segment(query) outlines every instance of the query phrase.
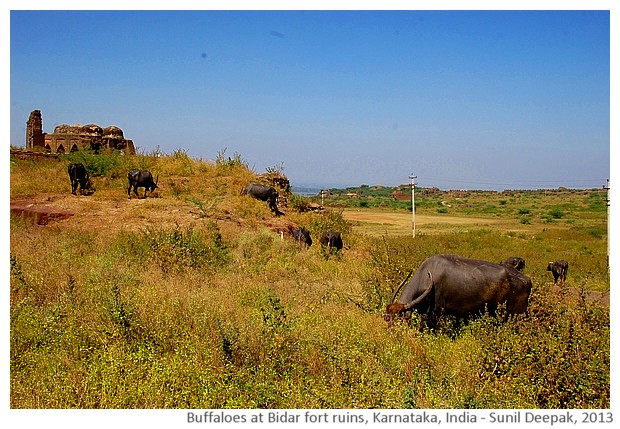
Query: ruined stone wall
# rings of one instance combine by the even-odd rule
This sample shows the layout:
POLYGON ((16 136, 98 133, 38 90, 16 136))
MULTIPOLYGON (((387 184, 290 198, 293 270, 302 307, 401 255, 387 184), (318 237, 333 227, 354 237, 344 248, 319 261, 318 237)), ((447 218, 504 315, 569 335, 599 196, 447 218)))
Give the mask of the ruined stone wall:
POLYGON ((127 154, 136 154, 135 147, 132 140, 125 139, 121 129, 113 125, 105 128, 99 126, 94 124, 84 125, 76 125, 72 126, 64 124, 57 126, 52 134, 42 133, 42 122, 40 110, 35 110, 31 114, 27 123, 26 140, 26 146, 27 150, 33 150, 38 149, 53 153, 65 153, 78 150, 97 150, 104 148, 122 150, 127 154))
POLYGON ((42 128, 42 119, 40 110, 35 110, 31 112, 31 113, 29 118, 27 122, 26 133, 26 149, 31 150, 37 147, 44 148, 44 138, 42 128))

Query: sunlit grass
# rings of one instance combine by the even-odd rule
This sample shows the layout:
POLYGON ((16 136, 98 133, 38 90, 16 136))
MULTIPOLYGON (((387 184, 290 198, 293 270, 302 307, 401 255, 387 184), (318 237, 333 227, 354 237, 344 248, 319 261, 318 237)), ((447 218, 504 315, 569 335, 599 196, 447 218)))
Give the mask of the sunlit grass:
MULTIPOLYGON (((11 218, 11 277, 10 399, 12 408, 606 408, 610 407, 609 310, 554 289, 545 263, 557 257, 571 261, 566 288, 604 292, 609 290, 605 230, 581 227, 588 219, 576 218, 575 224, 544 228, 536 223, 526 232, 488 225, 419 235, 415 240, 406 235, 371 234, 345 223, 338 209, 322 215, 290 212, 275 220, 266 205, 239 195, 240 186, 254 174, 235 159, 214 163, 192 160, 177 152, 175 156, 129 158, 122 163, 158 169, 162 186, 159 197, 127 201, 120 166, 98 179, 100 187, 83 208, 84 213, 110 205, 131 220, 157 215, 162 222, 101 228, 74 220, 41 227, 11 218), (486 316, 464 324, 448 318, 431 332, 416 314, 410 323, 399 321, 389 328, 381 315, 393 288, 426 257, 436 253, 452 253, 496 261, 515 255, 524 257, 534 285, 528 314, 505 323, 486 316), (345 250, 333 256, 321 251, 316 234, 315 245, 306 249, 274 230, 287 222, 306 226, 315 234, 328 227, 345 231, 345 250), (191 222, 180 223, 179 212, 195 211, 191 222)), ((12 165, 11 185, 21 197, 69 191, 62 167, 52 162, 33 165, 19 161, 12 165), (31 180, 28 175, 39 170, 43 179, 31 180)), ((544 198, 538 210, 546 211, 544 198)))

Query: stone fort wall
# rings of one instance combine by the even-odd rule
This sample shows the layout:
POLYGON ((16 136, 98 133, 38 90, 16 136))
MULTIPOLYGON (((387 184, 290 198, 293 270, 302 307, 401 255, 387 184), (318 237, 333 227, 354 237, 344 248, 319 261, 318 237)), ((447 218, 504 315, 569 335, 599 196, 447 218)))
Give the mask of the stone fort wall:
POLYGON ((127 154, 136 154, 135 147, 132 140, 125 139, 121 129, 113 125, 103 128, 95 124, 70 126, 65 124, 57 126, 52 134, 43 133, 41 110, 33 110, 27 122, 26 133, 26 149, 32 151, 41 150, 52 153, 63 153, 88 149, 97 151, 103 148, 120 150, 127 154))

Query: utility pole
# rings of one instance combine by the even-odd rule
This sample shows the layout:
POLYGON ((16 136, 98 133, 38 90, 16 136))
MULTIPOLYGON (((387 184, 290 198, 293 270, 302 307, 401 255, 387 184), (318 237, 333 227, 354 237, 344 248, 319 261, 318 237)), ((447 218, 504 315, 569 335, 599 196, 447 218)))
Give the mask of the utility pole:
POLYGON ((609 270, 610 247, 610 243, 611 239, 610 234, 610 180, 608 177, 607 182, 605 187, 603 188, 607 190, 607 195, 606 199, 607 205, 607 256, 608 268, 609 270))
POLYGON ((416 235, 415 218, 415 180, 418 176, 414 176, 412 172, 409 177, 411 181, 412 205, 412 235, 414 239, 416 235))

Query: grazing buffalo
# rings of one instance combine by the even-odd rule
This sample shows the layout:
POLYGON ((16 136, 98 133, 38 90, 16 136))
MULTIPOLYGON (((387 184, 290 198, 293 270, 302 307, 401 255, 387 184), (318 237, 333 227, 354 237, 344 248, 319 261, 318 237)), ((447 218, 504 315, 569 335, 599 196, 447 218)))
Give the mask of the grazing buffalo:
POLYGON ((555 260, 557 261, 549 262, 547 267, 547 271, 551 271, 553 275, 554 279, 554 284, 557 284, 559 279, 564 284, 568 270, 568 262, 564 260, 555 260))
POLYGON ((246 186, 242 192, 242 195, 248 195, 259 200, 268 202, 269 207, 276 216, 281 214, 277 207, 278 193, 273 187, 266 186, 253 182, 246 186))
POLYGON ((327 231, 322 234, 320 241, 321 245, 325 246, 329 248, 333 248, 340 251, 343 247, 343 243, 340 232, 327 231))
POLYGON ((310 246, 312 245, 312 239, 308 230, 302 227, 303 228, 296 229, 292 231, 292 235, 295 240, 305 245, 310 246))
POLYGON ((403 281, 393 294, 391 302, 386 309, 386 319, 390 320, 393 315, 403 315, 407 312, 415 309, 418 313, 427 315, 430 323, 434 324, 439 316, 443 313, 462 317, 487 310, 493 315, 500 304, 505 304, 508 314, 517 314, 526 312, 532 285, 531 279, 513 268, 490 262, 445 254, 430 256, 422 263, 403 291, 398 301, 393 303, 399 291, 407 280, 403 281))
POLYGON ((504 261, 499 264, 510 267, 515 269, 519 271, 523 271, 524 267, 525 269, 526 264, 524 259, 519 257, 509 257, 504 261))
POLYGON ((128 173, 128 197, 131 198, 131 189, 133 186, 133 191, 135 195, 139 197, 137 190, 140 187, 144 187, 145 191, 144 194, 144 198, 146 198, 147 191, 153 191, 158 188, 157 184, 158 178, 153 182, 153 177, 150 171, 143 171, 133 170, 128 173))
POLYGON ((79 163, 70 163, 68 167, 68 172, 71 182, 72 194, 77 195, 76 192, 79 184, 81 192, 88 190, 92 190, 92 183, 89 177, 89 174, 83 164, 79 163))

